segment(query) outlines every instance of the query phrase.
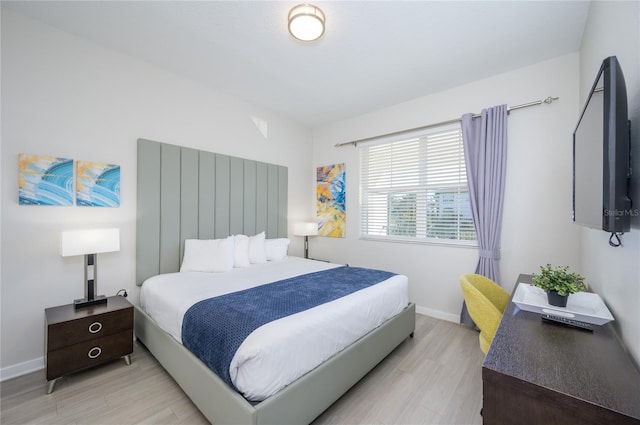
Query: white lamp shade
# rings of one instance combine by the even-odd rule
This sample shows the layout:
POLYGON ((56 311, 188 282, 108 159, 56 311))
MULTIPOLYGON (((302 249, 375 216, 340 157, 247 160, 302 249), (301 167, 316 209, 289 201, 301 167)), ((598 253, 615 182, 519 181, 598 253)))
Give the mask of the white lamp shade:
POLYGON ((60 241, 60 255, 64 257, 71 256, 118 251, 120 250, 119 228, 108 228, 106 229, 92 229, 68 231, 62 231, 60 241))
POLYGON ((312 222, 301 222, 299 223, 295 223, 293 229, 294 235, 301 236, 313 236, 318 235, 318 223, 312 222))
POLYGON ((312 5, 302 4, 291 9, 288 18, 289 22, 288 26, 289 30, 293 37, 302 41, 312 41, 318 39, 323 35, 325 28, 325 15, 320 9, 312 5))

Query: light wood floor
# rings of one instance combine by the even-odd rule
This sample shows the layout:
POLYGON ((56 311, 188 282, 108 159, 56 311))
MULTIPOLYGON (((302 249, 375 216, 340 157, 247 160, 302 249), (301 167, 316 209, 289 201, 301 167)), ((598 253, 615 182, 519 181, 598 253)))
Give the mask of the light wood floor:
MULTIPOLYGON (((393 424, 448 424, 473 425, 482 423, 480 412, 482 396, 481 379, 481 367, 483 355, 479 347, 477 332, 461 326, 417 314, 415 337, 404 342, 371 372, 324 413, 314 421, 313 425, 354 424, 388 425, 393 424)), ((209 424, 172 379, 142 345, 135 343, 130 367, 121 360, 61 379, 52 394, 47 395, 44 370, 0 383, 1 424, 119 424, 209 424)))

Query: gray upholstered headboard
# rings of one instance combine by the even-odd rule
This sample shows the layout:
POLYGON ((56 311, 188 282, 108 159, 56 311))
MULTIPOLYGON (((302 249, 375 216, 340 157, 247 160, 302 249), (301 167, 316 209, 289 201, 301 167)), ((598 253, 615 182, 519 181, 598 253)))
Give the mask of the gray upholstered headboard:
POLYGON ((179 271, 185 239, 204 239, 221 238, 234 234, 253 235, 265 230, 267 238, 287 237, 287 207, 288 173, 287 167, 146 140, 138 138, 137 163, 137 211, 136 282, 139 286, 147 278, 157 274, 179 271))

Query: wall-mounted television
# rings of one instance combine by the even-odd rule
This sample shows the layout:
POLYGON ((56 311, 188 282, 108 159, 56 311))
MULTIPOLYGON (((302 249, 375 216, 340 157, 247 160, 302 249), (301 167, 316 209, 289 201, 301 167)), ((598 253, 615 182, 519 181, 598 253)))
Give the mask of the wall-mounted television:
POLYGON ((612 56, 604 60, 596 77, 573 135, 573 221, 581 225, 614 233, 629 232, 632 212, 631 201, 628 191, 631 174, 630 139, 630 123, 628 118, 626 85, 621 67, 616 57, 612 56))

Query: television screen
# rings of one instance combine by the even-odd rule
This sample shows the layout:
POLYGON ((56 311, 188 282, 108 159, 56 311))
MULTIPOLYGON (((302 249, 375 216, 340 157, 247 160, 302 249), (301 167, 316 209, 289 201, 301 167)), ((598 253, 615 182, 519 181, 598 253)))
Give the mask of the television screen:
POLYGON ((603 218, 603 176, 601 171, 603 166, 603 76, 601 73, 585 109, 580 124, 577 128, 574 136, 576 145, 574 147, 574 222, 593 228, 601 229, 603 218))
POLYGON ((628 195, 629 180, 631 175, 630 162, 630 124, 628 119, 626 86, 621 68, 616 57, 612 56, 605 59, 598 73, 573 136, 573 220, 578 224, 615 233, 626 232, 630 230, 631 201, 628 195))

